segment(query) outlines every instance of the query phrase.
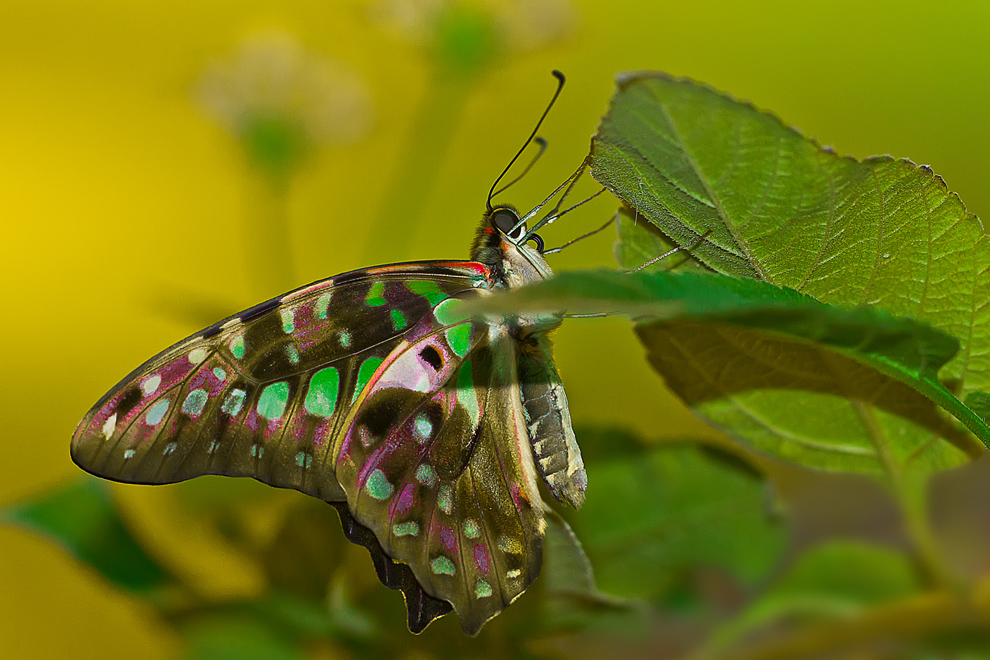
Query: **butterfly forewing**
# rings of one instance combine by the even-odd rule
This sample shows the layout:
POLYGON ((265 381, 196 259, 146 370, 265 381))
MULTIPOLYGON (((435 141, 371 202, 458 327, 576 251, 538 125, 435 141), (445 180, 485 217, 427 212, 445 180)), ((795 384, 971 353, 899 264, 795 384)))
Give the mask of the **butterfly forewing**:
POLYGON ((443 317, 455 301, 449 299, 421 321, 382 364, 346 420, 336 448, 336 472, 355 520, 371 528, 389 556, 408 564, 425 591, 452 603, 466 631, 472 634, 515 599, 535 578, 540 568, 543 515, 515 371, 515 350, 505 328, 466 321, 445 324, 443 317))
POLYGON ((470 290, 484 281, 484 269, 477 263, 424 262, 351 272, 307 286, 231 317, 181 342, 143 364, 107 394, 84 418, 73 437, 72 455, 77 464, 95 474, 115 480, 140 483, 170 483, 203 474, 249 475, 274 485, 292 487, 331 501, 344 499, 327 455, 331 440, 346 413, 375 370, 422 316, 447 297, 470 290))

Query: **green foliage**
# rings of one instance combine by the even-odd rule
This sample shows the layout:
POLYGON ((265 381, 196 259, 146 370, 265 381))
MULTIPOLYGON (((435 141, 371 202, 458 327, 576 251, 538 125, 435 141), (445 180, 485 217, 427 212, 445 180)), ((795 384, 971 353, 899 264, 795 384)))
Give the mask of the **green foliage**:
POLYGON ((722 570, 740 585, 752 586, 767 575, 780 558, 785 540, 785 525, 769 516, 761 476, 712 459, 697 447, 688 445, 651 448, 589 463, 589 496, 579 515, 574 516, 576 530, 597 569, 596 575, 606 593, 661 603, 677 597, 679 588, 698 570, 722 570))
POLYGON ((24 527, 51 539, 79 560, 93 569, 117 588, 152 599, 160 597, 163 590, 176 584, 176 578, 147 552, 131 534, 122 520, 120 513, 112 498, 108 482, 86 476, 77 481, 38 497, 34 500, 0 510, 0 521, 24 527))

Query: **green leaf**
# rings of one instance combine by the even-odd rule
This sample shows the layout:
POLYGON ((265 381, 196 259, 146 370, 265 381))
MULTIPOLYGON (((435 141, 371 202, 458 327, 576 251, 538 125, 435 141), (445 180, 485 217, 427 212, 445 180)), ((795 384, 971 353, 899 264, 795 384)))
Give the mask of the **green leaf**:
POLYGON ((181 631, 186 643, 186 648, 183 656, 184 660, 303 660, 307 657, 294 640, 278 631, 275 627, 248 614, 232 611, 211 613, 183 625, 181 631))
POLYGON ((606 595, 597 589, 592 565, 580 541, 566 521, 551 509, 546 516, 547 526, 544 543, 544 560, 540 578, 541 583, 543 627, 548 630, 597 628, 615 630, 619 627, 642 624, 640 612, 629 602, 606 595))
MULTIPOLYGON (((930 169, 887 157, 857 161, 821 148, 772 116, 704 86, 658 73, 624 76, 592 146, 592 175, 681 246, 712 231, 691 253, 714 270, 794 288, 822 301, 847 305, 865 304, 926 322, 956 338, 962 346, 940 375, 963 395, 976 390, 990 390, 990 310, 990 252, 981 224, 930 169)), ((758 392, 698 409, 703 415, 760 448, 813 467, 872 471, 881 467, 854 465, 857 452, 887 459, 881 469, 895 481, 909 469, 921 475, 959 463, 962 456, 934 438, 928 423, 919 428, 913 416, 889 417, 856 397, 793 397, 772 392, 758 392)), ((683 358, 675 367, 708 355, 721 337, 708 336, 688 347, 677 346, 679 336, 650 336, 654 353, 682 350, 683 358)), ((984 439, 986 424, 930 379, 936 391, 925 392, 984 439)), ((835 386, 856 385, 853 373, 823 373, 835 386)), ((775 347, 762 345, 751 361, 754 366, 774 352, 775 347)), ((752 337, 728 337, 728 341, 746 342, 752 337)), ((702 369, 712 375, 714 359, 702 369)))
POLYGON ((980 391, 973 391, 966 395, 964 404, 968 407, 985 422, 990 423, 990 394, 980 391))
POLYGON ((983 446, 942 419, 933 403, 938 403, 984 439, 990 440, 990 427, 956 399, 937 379, 938 371, 954 354, 959 343, 953 337, 917 321, 895 317, 877 308, 846 309, 824 304, 798 292, 754 280, 688 272, 627 274, 605 271, 564 273, 544 282, 476 303, 475 310, 496 311, 565 309, 573 313, 624 312, 638 318, 637 332, 648 350, 648 358, 674 391, 699 412, 761 450, 816 468, 876 474, 923 464, 925 471, 952 466, 984 451, 983 446), (933 434, 953 443, 932 443, 933 434))
POLYGON ((118 588, 147 597, 155 597, 162 588, 178 584, 170 572, 145 552, 126 527, 106 482, 93 478, 85 477, 30 501, 10 506, 0 511, 0 521, 16 525, 41 534, 51 539, 79 560, 91 567, 118 588))
POLYGON ((598 585, 608 594, 659 601, 673 596, 685 574, 700 568, 725 570, 743 584, 753 585, 773 567, 785 546, 785 527, 768 516, 763 481, 722 461, 714 460, 698 447, 680 445, 641 450, 640 454, 586 463, 590 486, 584 506, 572 522, 596 570, 598 585))
POLYGON ((753 603, 733 622, 723 627, 710 643, 709 652, 722 648, 756 630, 773 625, 786 625, 824 619, 851 617, 872 606, 905 598, 919 592, 921 588, 913 565, 908 557, 894 550, 860 542, 834 541, 809 550, 765 593, 753 603))

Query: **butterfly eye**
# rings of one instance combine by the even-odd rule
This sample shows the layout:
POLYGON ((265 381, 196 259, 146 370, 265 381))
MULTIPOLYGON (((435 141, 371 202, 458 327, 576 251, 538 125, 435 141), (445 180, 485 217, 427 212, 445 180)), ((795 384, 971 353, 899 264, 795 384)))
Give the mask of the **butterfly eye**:
POLYGON ((492 222, 499 231, 504 234, 511 240, 515 242, 522 238, 526 233, 526 228, 525 223, 516 227, 519 223, 520 218, 514 210, 507 208, 501 208, 496 210, 492 216, 492 222))
POLYGON ((545 247, 543 240, 538 234, 533 234, 529 240, 533 241, 536 245, 536 250, 541 254, 543 254, 545 247))

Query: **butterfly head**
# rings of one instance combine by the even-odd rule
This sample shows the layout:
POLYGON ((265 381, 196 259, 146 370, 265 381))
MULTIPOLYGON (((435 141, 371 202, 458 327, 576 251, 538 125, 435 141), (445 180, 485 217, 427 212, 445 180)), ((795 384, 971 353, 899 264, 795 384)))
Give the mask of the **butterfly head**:
POLYGON ((473 245, 471 257, 489 267, 496 286, 511 288, 550 277, 553 273, 542 255, 544 247, 543 239, 535 233, 527 237, 528 229, 518 210, 509 205, 496 205, 485 213, 473 245))

